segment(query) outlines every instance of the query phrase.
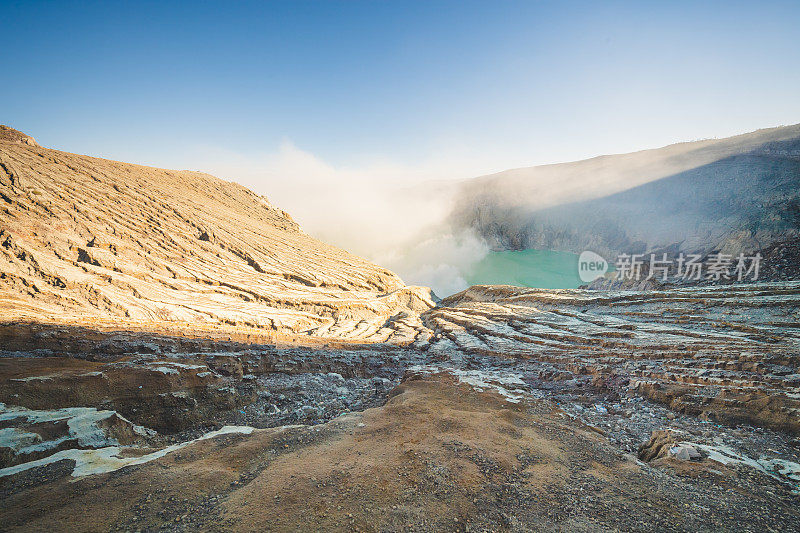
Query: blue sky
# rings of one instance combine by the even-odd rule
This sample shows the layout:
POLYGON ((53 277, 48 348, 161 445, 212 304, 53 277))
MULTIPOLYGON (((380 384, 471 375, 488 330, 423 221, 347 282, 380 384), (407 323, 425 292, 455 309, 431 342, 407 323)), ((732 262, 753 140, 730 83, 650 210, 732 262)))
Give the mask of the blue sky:
MULTIPOLYGON (((475 172, 624 151, 695 138, 726 135, 774 125, 800 122, 800 5, 796 2, 301 2, 108 2, 1 2, 0 23, 15 44, 2 46, 2 121, 30 133, 49 146, 130 161, 185 167, 214 164, 206 159, 215 151, 243 161, 254 154, 274 152, 285 142, 338 168, 365 165, 377 160, 410 167, 422 166, 442 153, 474 160, 475 172)), ((470 164, 455 165, 450 176, 444 163, 436 165, 441 178, 469 176, 470 164)))

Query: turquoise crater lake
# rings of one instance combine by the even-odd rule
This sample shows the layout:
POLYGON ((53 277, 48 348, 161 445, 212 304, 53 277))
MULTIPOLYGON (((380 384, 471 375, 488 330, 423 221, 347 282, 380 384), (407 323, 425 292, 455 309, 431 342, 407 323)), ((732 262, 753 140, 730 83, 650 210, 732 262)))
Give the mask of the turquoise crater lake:
POLYGON ((547 289, 576 288, 584 284, 578 276, 578 255, 568 252, 529 249, 527 250, 490 252, 480 261, 471 267, 464 277, 470 285, 485 284, 502 284, 547 289))

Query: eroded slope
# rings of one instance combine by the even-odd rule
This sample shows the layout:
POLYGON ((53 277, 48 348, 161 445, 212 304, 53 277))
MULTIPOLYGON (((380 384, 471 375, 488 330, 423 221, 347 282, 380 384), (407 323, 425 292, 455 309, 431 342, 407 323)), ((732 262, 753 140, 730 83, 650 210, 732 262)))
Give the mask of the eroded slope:
POLYGON ((800 282, 707 287, 694 287, 645 292, 627 291, 558 290, 525 289, 506 286, 476 286, 449 298, 426 315, 426 323, 437 332, 432 350, 500 357, 517 361, 530 380, 571 394, 574 401, 591 382, 617 394, 627 391, 668 405, 676 411, 727 424, 752 424, 800 435, 800 282))
POLYGON ((405 286, 394 273, 305 235, 287 214, 246 188, 197 172, 164 170, 61 152, 21 142, 16 134, 0 137, 0 319, 158 327, 165 324, 185 324, 188 329, 222 325, 279 333, 312 333, 319 336, 407 342, 418 334, 417 313, 432 306, 428 290, 405 286))

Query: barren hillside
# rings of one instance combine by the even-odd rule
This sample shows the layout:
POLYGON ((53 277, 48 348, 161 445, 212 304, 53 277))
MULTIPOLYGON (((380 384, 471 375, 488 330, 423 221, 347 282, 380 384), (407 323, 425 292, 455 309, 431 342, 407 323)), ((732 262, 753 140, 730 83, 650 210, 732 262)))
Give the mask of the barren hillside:
POLYGON ((156 327, 174 324, 189 329, 222 326, 279 334, 312 333, 318 336, 403 341, 415 339, 416 314, 432 305, 428 290, 406 286, 394 273, 305 235, 289 215, 246 188, 199 172, 165 170, 77 155, 40 147, 29 137, 5 126, 0 136, 0 319, 156 327))
POLYGON ((459 199, 450 219, 457 227, 473 229, 497 250, 534 248, 579 252, 589 249, 611 257, 619 253, 639 253, 666 248, 693 253, 720 250, 730 253, 764 251, 774 244, 796 241, 800 230, 800 125, 766 129, 728 138, 688 142, 633 153, 602 156, 582 161, 510 170, 466 182, 459 188, 459 199))

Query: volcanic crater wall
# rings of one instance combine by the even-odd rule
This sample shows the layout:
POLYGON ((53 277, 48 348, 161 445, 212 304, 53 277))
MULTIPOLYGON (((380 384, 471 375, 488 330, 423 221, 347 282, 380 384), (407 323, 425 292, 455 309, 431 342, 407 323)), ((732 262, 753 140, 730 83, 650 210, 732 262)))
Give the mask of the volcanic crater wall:
POLYGON ((433 306, 428 289, 407 287, 394 273, 304 234, 288 214, 246 188, 199 172, 167 170, 112 161, 39 147, 26 136, 7 127, 0 134, 0 318, 4 320, 62 321, 149 327, 180 323, 189 328, 216 326, 253 329, 280 334, 312 333, 322 336, 401 342, 413 341, 419 332, 417 314, 433 306))

